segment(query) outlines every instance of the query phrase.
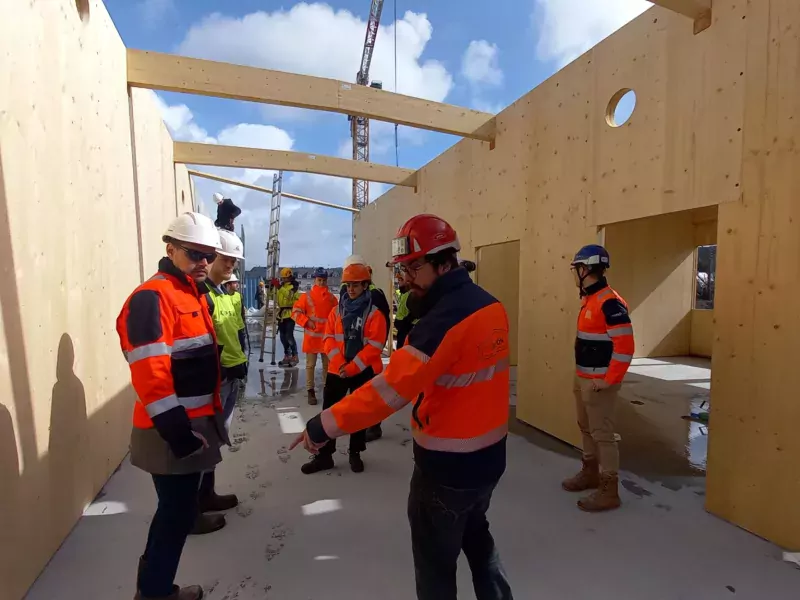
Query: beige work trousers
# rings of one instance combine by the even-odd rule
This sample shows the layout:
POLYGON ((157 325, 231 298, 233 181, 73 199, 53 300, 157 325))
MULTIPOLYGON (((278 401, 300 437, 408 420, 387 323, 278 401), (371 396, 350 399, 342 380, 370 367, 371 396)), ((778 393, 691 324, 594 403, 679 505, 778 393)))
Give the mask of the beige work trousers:
MULTIPOLYGON (((307 390, 313 390, 315 387, 315 371, 317 363, 317 353, 306 353, 306 384, 307 390)), ((322 365, 323 371, 322 380, 323 388, 325 383, 329 364, 329 359, 326 353, 319 353, 322 357, 322 365)))
POLYGON ((615 432, 615 415, 620 384, 613 385, 600 391, 593 391, 591 380, 575 376, 573 390, 576 402, 578 424, 581 431, 583 443, 583 453, 585 458, 597 458, 602 472, 616 473, 619 468, 619 455, 615 432))

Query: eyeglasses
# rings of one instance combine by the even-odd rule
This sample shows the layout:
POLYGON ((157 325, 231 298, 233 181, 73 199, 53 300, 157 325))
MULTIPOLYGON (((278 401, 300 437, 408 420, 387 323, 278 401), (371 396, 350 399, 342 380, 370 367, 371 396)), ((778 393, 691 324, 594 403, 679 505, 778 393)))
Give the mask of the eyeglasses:
POLYGON ((398 270, 402 273, 408 275, 416 275, 417 272, 428 263, 424 261, 417 263, 413 263, 409 265, 403 264, 398 264, 398 270))
POLYGON ((181 245, 175 245, 184 252, 190 260, 194 262, 199 263, 204 259, 210 264, 216 260, 217 256, 216 252, 207 253, 197 250, 191 249, 181 245))

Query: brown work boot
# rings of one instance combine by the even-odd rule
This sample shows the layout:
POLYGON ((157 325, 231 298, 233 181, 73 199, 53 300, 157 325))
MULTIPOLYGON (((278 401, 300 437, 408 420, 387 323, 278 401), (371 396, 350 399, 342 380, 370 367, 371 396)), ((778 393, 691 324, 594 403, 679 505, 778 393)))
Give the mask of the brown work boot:
POLYGON ((225 515, 217 513, 206 514, 200 513, 190 534, 191 535, 203 535, 215 532, 223 528, 226 524, 225 515))
POLYGON ((621 501, 618 492, 618 475, 615 473, 600 473, 600 481, 598 489, 588 496, 579 500, 577 504, 581 510, 589 512, 601 512, 615 509, 620 507, 621 501))
POLYGON ((308 404, 311 405, 317 405, 317 398, 314 389, 309 389, 308 391, 307 389, 308 400, 308 404))
POLYGON ((563 481, 562 486, 563 489, 570 492, 579 492, 591 489, 596 489, 599 484, 599 468, 597 459, 593 458, 587 459, 582 459, 582 467, 579 473, 570 478, 563 481))
POLYGON ((174 586, 173 591, 170 595, 156 598, 157 597, 148 597, 144 596, 138 591, 133 600, 200 600, 204 598, 204 592, 201 586, 194 585, 189 587, 181 588, 174 586))

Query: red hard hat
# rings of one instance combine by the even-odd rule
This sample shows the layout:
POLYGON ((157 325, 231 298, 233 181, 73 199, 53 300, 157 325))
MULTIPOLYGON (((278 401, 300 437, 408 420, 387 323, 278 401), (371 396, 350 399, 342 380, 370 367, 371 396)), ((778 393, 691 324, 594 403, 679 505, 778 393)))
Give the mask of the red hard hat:
POLYGON ((392 243, 392 262, 396 264, 411 262, 427 255, 432 254, 448 249, 459 251, 461 247, 455 230, 444 220, 434 215, 428 214, 422 214, 413 217, 401 227, 392 243))

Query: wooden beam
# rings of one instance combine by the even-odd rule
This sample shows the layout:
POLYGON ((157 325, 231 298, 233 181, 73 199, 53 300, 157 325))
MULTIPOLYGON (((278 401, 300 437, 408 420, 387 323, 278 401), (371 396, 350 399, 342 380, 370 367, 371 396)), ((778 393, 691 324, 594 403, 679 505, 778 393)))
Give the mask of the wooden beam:
POLYGON ((288 151, 270 150, 187 142, 174 142, 174 162, 187 164, 277 170, 312 173, 379 182, 416 188, 417 182, 417 171, 369 162, 362 162, 323 155, 317 155, 288 151))
POLYGON ((127 72, 129 86, 159 90, 188 93, 348 114, 476 139, 493 142, 495 137, 494 115, 465 108, 403 95, 336 80, 146 51, 127 49, 127 72))
POLYGON ((694 34, 699 33, 710 27, 712 21, 711 17, 712 13, 712 0, 649 0, 654 4, 683 15, 690 18, 694 21, 694 34))
MULTIPOLYGON (((209 173, 188 169, 189 175, 208 179, 257 191, 272 194, 273 190, 268 188, 224 177, 209 173)), ((331 203, 304 196, 281 191, 281 196, 317 205, 346 211, 354 213, 360 212, 358 209, 348 206, 331 203)))

